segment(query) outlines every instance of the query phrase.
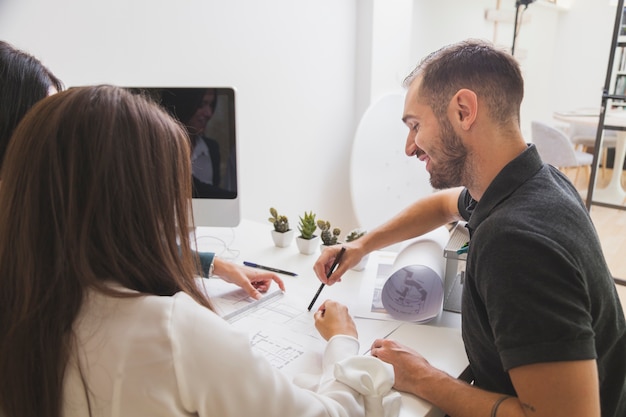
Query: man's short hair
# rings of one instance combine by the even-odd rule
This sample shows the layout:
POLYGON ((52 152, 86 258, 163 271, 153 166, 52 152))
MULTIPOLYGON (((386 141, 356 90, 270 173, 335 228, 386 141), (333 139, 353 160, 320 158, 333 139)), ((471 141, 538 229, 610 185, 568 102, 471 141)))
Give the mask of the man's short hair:
POLYGON ((489 113, 493 120, 502 124, 510 122, 513 117, 519 126, 521 101, 522 103, 524 86, 519 64, 510 53, 496 48, 493 44, 485 41, 471 39, 446 46, 426 56, 406 78, 403 84, 407 89, 418 76, 422 78, 419 94, 420 98, 425 100, 437 117, 444 117, 450 100, 456 92, 464 88, 474 91, 480 100, 487 105, 489 113))

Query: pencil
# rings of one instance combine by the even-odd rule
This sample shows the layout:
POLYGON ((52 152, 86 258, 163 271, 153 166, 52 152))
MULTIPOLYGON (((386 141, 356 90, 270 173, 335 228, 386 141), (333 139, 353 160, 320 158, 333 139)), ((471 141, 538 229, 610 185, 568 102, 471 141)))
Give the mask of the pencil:
MULTIPOLYGON (((336 257, 333 263, 326 276, 327 280, 330 277, 339 263, 342 257, 345 252, 345 247, 342 247, 340 251, 336 257)), ((309 312, 316 301, 325 285, 326 284, 322 283, 316 293, 308 307, 309 312)))

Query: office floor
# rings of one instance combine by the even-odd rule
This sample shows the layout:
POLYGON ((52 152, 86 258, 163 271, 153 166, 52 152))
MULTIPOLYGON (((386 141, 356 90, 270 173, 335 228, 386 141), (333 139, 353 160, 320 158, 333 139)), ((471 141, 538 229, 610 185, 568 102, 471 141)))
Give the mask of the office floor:
MULTIPOLYGON (((621 210, 592 205, 590 213, 601 240, 602 247, 610 269, 614 276, 626 284, 626 210, 621 210)), ((566 170, 565 173, 574 181, 577 188, 581 191, 581 195, 585 196, 588 185, 588 172, 581 170, 576 177, 576 170, 566 170)), ((611 179, 612 170, 607 169, 604 175, 601 170, 597 172, 599 186, 603 187, 610 177, 611 179)), ((622 304, 626 309, 626 285, 617 285, 618 291, 622 304)), ((622 184, 626 186, 626 171, 623 172, 622 179, 622 184)))

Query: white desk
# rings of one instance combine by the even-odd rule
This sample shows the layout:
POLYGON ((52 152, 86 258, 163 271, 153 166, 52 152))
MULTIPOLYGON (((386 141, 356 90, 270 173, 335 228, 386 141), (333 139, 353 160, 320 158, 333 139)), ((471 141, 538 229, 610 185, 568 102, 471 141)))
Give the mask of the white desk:
MULTIPOLYGON (((612 175, 608 185, 604 188, 598 188, 594 186, 593 196, 593 201, 616 205, 623 205, 626 198, 626 193, 621 184, 622 169, 626 155, 626 131, 616 130, 617 138, 614 162, 612 175)), ((581 114, 577 112, 554 112, 553 117, 557 120, 563 121, 570 124, 574 124, 597 127, 599 119, 598 114, 581 114)), ((607 111, 605 118, 605 126, 609 126, 626 127, 626 111, 607 111)))
MULTIPOLYGON (((232 229, 198 228, 198 249, 202 251, 211 251, 224 258, 240 264, 245 260, 297 273, 297 277, 281 275, 286 287, 285 299, 297 306, 301 306, 303 315, 308 315, 313 324, 313 313, 323 300, 332 299, 347 305, 352 312, 356 308, 360 284, 366 274, 376 274, 377 268, 376 257, 371 257, 366 268, 361 272, 350 271, 344 275, 341 283, 325 287, 311 312, 307 312, 307 307, 320 284, 313 271, 312 267, 319 254, 303 255, 298 252, 295 241, 288 248, 278 248, 274 246, 270 235, 271 225, 243 220, 239 227, 232 229)), ((355 318, 359 333, 362 354, 367 354, 374 339, 388 336, 415 349, 424 355, 432 364, 454 376, 459 376, 468 364, 460 334, 460 314, 445 312, 427 324, 421 325, 400 322, 355 318)), ((323 344, 313 343, 307 357, 298 359, 283 370, 291 376, 304 372, 319 372, 323 348, 323 344)), ((441 410, 414 396, 403 393, 401 417, 427 416, 443 416, 441 410)))

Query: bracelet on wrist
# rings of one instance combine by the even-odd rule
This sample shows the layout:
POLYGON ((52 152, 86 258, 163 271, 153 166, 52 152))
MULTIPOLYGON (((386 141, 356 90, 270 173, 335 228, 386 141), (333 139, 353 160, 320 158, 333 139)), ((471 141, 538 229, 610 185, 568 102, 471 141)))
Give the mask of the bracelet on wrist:
POLYGON ((501 403, 510 398, 512 398, 512 397, 508 395, 505 395, 497 399, 492 408, 491 415, 491 417, 496 417, 499 406, 500 408, 501 403))

